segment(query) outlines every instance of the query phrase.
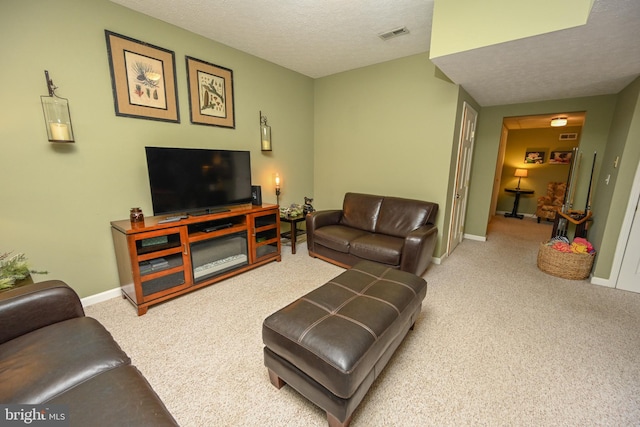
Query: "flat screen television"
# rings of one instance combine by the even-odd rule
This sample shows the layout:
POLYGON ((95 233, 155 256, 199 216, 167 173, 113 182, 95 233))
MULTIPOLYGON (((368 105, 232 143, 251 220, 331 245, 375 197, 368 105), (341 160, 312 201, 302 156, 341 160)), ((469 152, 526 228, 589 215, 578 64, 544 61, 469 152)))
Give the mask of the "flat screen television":
POLYGON ((240 204, 251 203, 251 171, 249 151, 155 147, 145 147, 153 210, 155 215, 182 213, 194 215, 212 213, 226 210, 227 207, 240 204))

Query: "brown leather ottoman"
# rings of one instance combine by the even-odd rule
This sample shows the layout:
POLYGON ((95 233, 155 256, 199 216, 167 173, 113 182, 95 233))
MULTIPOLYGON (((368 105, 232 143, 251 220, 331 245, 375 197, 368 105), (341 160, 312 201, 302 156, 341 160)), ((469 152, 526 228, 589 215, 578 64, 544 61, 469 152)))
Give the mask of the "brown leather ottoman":
POLYGON ((421 310, 421 304, 426 295, 427 285, 425 280, 413 274, 367 261, 363 261, 311 292, 266 318, 262 330, 265 365, 268 369, 271 383, 280 388, 287 383, 325 411, 330 426, 346 426, 350 423, 352 414, 414 323, 421 310))

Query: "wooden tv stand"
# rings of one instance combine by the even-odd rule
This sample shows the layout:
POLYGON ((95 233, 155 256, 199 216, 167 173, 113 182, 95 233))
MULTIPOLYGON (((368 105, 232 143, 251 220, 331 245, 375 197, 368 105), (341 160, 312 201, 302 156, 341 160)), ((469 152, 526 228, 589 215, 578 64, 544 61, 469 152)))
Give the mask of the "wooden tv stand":
POLYGON ((128 220, 112 221, 111 227, 122 293, 138 310, 138 315, 144 315, 150 306, 212 284, 273 261, 281 261, 280 221, 278 205, 242 205, 223 212, 189 217, 175 222, 161 222, 171 215, 147 217, 140 223, 132 223, 128 220))

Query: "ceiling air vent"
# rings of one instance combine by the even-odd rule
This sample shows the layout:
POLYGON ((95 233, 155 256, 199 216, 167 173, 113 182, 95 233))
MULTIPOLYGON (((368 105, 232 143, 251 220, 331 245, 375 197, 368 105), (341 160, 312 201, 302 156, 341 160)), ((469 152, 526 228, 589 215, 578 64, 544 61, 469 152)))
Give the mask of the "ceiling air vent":
POLYGON ((384 41, 388 40, 395 37, 407 34, 409 34, 409 30, 405 27, 401 27, 396 29, 379 34, 378 36, 384 41))
POLYGON ((578 134, 576 133, 561 133, 559 136, 559 140, 577 140, 578 134))

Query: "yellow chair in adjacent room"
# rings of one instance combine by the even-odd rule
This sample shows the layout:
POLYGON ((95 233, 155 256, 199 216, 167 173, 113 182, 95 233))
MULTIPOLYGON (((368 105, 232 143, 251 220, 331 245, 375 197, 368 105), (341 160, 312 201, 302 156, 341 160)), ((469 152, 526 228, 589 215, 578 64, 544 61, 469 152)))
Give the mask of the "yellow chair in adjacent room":
POLYGON ((541 218, 545 218, 547 220, 554 220, 557 212, 561 210, 564 199, 566 188, 566 182, 550 182, 547 187, 547 194, 538 198, 536 214, 538 223, 540 223, 541 218))

